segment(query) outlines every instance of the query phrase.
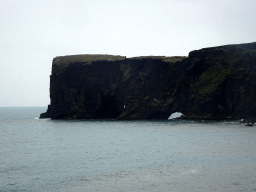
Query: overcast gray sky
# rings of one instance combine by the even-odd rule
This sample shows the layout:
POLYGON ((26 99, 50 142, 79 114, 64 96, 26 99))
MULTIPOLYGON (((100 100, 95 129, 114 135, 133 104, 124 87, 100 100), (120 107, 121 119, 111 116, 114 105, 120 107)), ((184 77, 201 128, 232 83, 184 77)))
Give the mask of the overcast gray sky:
POLYGON ((203 48, 228 44, 248 43, 256 41, 256 0, 90 0, 0 0, 0 47, 1 51, 0 62, 0 106, 46 106, 50 103, 49 94, 49 88, 52 59, 57 56, 77 54, 106 54, 121 55, 129 57, 136 56, 153 55, 176 56, 187 56, 190 51, 203 48))

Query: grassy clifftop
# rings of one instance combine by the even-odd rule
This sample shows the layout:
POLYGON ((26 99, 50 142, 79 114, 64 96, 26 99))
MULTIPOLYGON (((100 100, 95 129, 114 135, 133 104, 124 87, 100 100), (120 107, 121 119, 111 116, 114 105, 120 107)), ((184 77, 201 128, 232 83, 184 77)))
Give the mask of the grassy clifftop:
POLYGON ((78 62, 89 64, 92 62, 97 61, 114 61, 123 60, 127 57, 123 56, 115 55, 110 55, 92 54, 86 54, 82 55, 71 55, 55 57, 53 60, 53 64, 55 64, 59 66, 65 66, 71 63, 78 62))
POLYGON ((170 57, 162 56, 142 56, 138 57, 132 57, 128 59, 158 59, 165 62, 175 63, 176 62, 181 61, 186 58, 188 57, 182 56, 174 56, 170 57))

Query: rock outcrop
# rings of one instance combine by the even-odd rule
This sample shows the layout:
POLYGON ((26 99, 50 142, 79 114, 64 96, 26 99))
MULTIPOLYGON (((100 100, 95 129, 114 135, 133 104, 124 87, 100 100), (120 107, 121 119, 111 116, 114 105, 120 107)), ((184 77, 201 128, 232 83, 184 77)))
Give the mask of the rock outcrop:
POLYGON ((231 45, 203 49, 190 52, 188 57, 146 57, 128 58, 120 56, 102 55, 80 55, 57 57, 53 59, 52 69, 52 73, 50 77, 50 94, 51 102, 46 113, 41 114, 39 118, 50 118, 54 119, 71 118, 94 119, 167 119, 174 112, 182 112, 187 118, 210 119, 222 119, 255 118, 256 114, 256 43, 231 45))

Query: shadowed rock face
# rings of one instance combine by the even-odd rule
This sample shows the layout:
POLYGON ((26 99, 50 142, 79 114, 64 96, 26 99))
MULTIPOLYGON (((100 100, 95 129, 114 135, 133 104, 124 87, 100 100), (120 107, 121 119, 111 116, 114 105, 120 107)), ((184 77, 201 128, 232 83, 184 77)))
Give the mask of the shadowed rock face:
POLYGON ((109 119, 167 119, 174 112, 179 111, 189 118, 225 119, 228 118, 254 118, 256 113, 256 43, 249 44, 231 45, 202 49, 190 52, 188 57, 145 57, 127 58, 119 56, 101 55, 81 55, 58 57, 53 59, 52 72, 50 82, 50 94, 51 102, 46 113, 41 114, 40 118, 50 118, 54 119, 69 118, 98 119, 108 118, 109 119))
POLYGON ((256 50, 256 43, 252 43, 250 44, 230 45, 204 49, 190 52, 188 59, 184 60, 187 66, 186 74, 181 79, 183 85, 178 87, 181 94, 179 103, 181 108, 185 113, 188 118, 207 118, 211 119, 246 118, 255 118, 256 112, 256 50))

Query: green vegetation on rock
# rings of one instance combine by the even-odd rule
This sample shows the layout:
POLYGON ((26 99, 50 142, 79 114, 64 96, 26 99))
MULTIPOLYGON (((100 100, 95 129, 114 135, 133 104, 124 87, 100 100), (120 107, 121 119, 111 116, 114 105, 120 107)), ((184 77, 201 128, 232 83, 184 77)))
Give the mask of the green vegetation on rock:
POLYGON ((99 61, 118 61, 123 60, 127 57, 116 55, 118 56, 112 55, 106 55, 94 54, 96 55, 90 54, 91 55, 87 54, 89 55, 75 55, 63 56, 57 57, 53 59, 53 63, 60 66, 65 66, 71 63, 79 63, 79 62, 87 64, 91 64, 92 62, 99 61))
POLYGON ((230 73, 230 69, 226 69, 220 65, 216 64, 218 65, 214 65, 200 75, 199 80, 200 87, 199 92, 200 95, 203 96, 212 94, 224 81, 230 73))

